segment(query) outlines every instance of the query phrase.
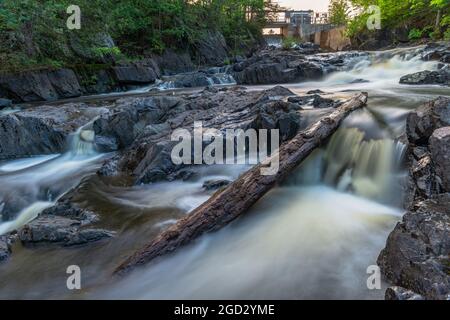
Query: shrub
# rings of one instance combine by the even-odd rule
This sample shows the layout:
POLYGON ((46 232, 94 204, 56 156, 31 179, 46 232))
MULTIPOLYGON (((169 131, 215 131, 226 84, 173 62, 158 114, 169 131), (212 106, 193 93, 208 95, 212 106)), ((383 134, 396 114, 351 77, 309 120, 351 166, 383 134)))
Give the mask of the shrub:
POLYGON ((423 32, 420 30, 416 28, 414 28, 410 30, 408 37, 411 40, 416 40, 422 38, 423 32))

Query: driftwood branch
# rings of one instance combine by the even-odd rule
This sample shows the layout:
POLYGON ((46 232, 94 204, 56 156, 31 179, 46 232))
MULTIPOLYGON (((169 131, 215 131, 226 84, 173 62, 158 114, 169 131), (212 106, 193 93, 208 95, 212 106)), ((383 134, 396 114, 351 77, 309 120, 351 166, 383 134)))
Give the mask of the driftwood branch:
POLYGON ((115 274, 123 274, 135 267, 147 263, 155 258, 174 251, 179 247, 184 245, 203 234, 216 230, 226 225, 244 213, 273 187, 281 181, 307 157, 316 148, 323 144, 338 128, 343 119, 353 111, 365 105, 367 101, 367 93, 362 93, 355 96, 343 104, 331 113, 297 134, 294 138, 282 145, 279 150, 279 171, 274 175, 261 175, 260 168, 269 166, 270 159, 254 167, 242 175, 225 189, 217 193, 187 216, 163 232, 140 250, 126 260, 115 270, 115 274))

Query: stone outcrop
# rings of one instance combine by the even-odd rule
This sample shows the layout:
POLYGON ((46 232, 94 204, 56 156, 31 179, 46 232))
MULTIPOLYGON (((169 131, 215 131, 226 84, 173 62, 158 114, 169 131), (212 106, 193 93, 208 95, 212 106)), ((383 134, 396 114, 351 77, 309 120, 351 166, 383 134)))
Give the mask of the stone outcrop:
POLYGON ((393 285, 402 287, 408 292, 406 296, 393 289, 386 293, 386 297, 390 299, 396 299, 422 296, 426 299, 450 299, 450 186, 449 181, 450 155, 450 99, 441 97, 422 106, 408 116, 406 132, 410 144, 408 153, 409 175, 407 186, 407 196, 405 206, 408 211, 389 236, 386 245, 378 259, 382 272, 393 285))
POLYGON ((22 243, 26 245, 42 243, 51 243, 66 246, 80 245, 101 240, 107 238, 112 237, 115 233, 105 230, 92 227, 92 224, 98 220, 97 216, 91 211, 79 207, 74 203, 72 198, 75 193, 75 189, 59 200, 56 205, 44 210, 38 217, 21 228, 18 233, 18 238, 22 243))
POLYGON ((91 106, 81 103, 76 104, 66 104, 62 106, 41 106, 5 115, 0 116, 0 159, 7 159, 24 157, 34 155, 60 153, 65 150, 68 135, 74 132, 81 126, 87 123, 96 116, 108 110, 104 108, 91 106))
POLYGON ((433 84, 450 86, 450 68, 446 67, 448 68, 443 68, 437 71, 423 71, 403 76, 400 80, 400 84, 417 85, 422 85, 429 84, 427 85, 433 84))
MULTIPOLYGON (((104 140, 112 138, 118 141, 130 141, 136 138, 133 143, 126 148, 124 152, 106 162, 99 172, 102 175, 130 175, 134 177, 136 183, 145 183, 154 182, 162 179, 169 180, 177 179, 187 174, 183 165, 174 165, 170 157, 171 151, 176 142, 170 140, 170 136, 174 129, 183 128, 191 130, 194 121, 203 121, 204 127, 214 128, 222 131, 228 129, 280 129, 280 138, 284 141, 293 137, 297 131, 306 125, 301 114, 302 107, 298 104, 285 101, 288 96, 296 96, 292 92, 282 87, 260 92, 251 92, 238 88, 209 88, 200 93, 186 94, 175 97, 153 97, 126 99, 127 103, 123 105, 121 111, 105 118, 98 119, 94 124, 95 132, 104 140), (126 133, 126 139, 118 135, 126 133)), ((116 143, 123 148, 127 143, 116 143)))
POLYGON ((237 63, 233 65, 233 76, 238 84, 267 84, 296 82, 317 79, 329 72, 338 70, 345 65, 346 60, 365 53, 345 53, 325 54, 318 56, 312 56, 306 55, 297 50, 262 50, 246 60, 237 63))

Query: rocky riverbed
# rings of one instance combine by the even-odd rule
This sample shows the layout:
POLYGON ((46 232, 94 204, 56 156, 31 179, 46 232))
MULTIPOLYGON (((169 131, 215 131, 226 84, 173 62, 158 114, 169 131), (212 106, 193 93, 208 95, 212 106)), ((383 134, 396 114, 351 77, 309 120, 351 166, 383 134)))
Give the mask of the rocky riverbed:
MULTIPOLYGON (((176 165, 169 158, 175 142, 170 139, 172 132, 180 128, 192 130, 194 121, 202 121, 204 128, 215 128, 223 132, 228 129, 280 129, 280 142, 285 142, 316 119, 331 112, 353 93, 374 89, 373 99, 369 93, 369 107, 343 125, 365 132, 346 136, 339 141, 355 158, 349 159, 332 146, 317 153, 325 155, 309 161, 316 164, 300 179, 330 186, 345 194, 393 205, 379 192, 385 182, 373 177, 395 174, 386 169, 392 161, 390 153, 397 154, 390 139, 408 143, 407 160, 409 175, 406 191, 408 212, 390 235, 377 261, 388 282, 395 286, 388 289, 386 297, 392 299, 444 299, 448 298, 449 182, 449 99, 440 97, 410 113, 397 99, 406 99, 407 107, 446 92, 449 48, 447 43, 412 49, 377 53, 367 52, 319 53, 312 47, 295 50, 262 50, 250 57, 237 59, 231 65, 173 74, 160 75, 151 61, 148 65, 154 72, 140 70, 143 65, 116 66, 116 75, 126 85, 151 84, 138 94, 97 97, 84 101, 70 101, 23 106, 13 110, 10 101, 0 101, 10 111, 0 114, 0 177, 5 183, 0 188, 0 207, 5 233, 0 236, 0 260, 3 266, 17 262, 15 255, 21 255, 21 246, 31 251, 54 250, 92 251, 109 243, 120 246, 123 239, 123 226, 132 229, 122 218, 106 212, 140 212, 145 207, 134 193, 145 187, 184 184, 201 181, 194 194, 203 200, 189 205, 189 211, 237 177, 217 173, 206 177, 196 166, 176 165), (221 86, 221 75, 234 80, 238 85, 221 86), (386 65, 394 70, 385 86, 376 91, 384 83, 386 65), (379 98, 389 90, 398 90, 400 97, 379 98), (156 78, 160 78, 167 87, 154 90, 156 78), (167 88, 196 88, 191 90, 163 91, 167 88), (383 108, 392 108, 394 103, 402 107, 386 113, 383 108), (35 173, 47 170, 48 174, 40 177, 35 173), (44 156, 42 162, 34 160, 34 156, 44 156), (405 75, 414 66, 414 75, 405 75), (414 95, 413 90, 427 93, 414 95), (378 162, 372 164, 370 157, 374 157, 378 162), (135 80, 126 79, 132 73, 135 80), (407 133, 397 140, 401 132, 407 133), (320 178, 312 178, 318 172, 320 178)), ((36 83, 50 83, 57 94, 25 91, 17 102, 77 96, 63 93, 74 89, 78 95, 86 92, 68 84, 71 89, 57 87, 66 85, 65 79, 42 81, 37 78, 36 83)), ((181 216, 179 209, 172 212, 163 200, 151 198, 162 205, 150 212, 158 217, 168 210, 170 219, 156 222, 158 233, 181 216)), ((174 189, 174 194, 151 189, 162 198, 182 197, 187 192, 174 189)), ((121 257, 129 254, 136 245, 121 249, 121 257)), ((392 215, 392 209, 375 207, 380 210, 392 215)), ((142 222, 149 217, 134 218, 142 222)), ((379 252, 382 246, 370 249, 379 252)))

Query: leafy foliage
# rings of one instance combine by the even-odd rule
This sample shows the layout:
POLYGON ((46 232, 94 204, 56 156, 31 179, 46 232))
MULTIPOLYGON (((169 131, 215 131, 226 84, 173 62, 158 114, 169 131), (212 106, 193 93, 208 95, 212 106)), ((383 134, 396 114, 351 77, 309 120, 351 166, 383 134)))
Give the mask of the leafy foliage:
POLYGON ((81 30, 68 30, 66 26, 67 14, 66 9, 74 1, 66 0, 0 0, 0 68, 15 66, 18 68, 42 65, 46 66, 49 61, 60 63, 85 63, 85 56, 94 59, 110 54, 117 56, 140 57, 150 53, 161 53, 167 48, 188 49, 209 32, 216 30, 222 32, 231 48, 238 50, 242 45, 260 36, 261 27, 264 20, 264 8, 268 0, 88 0, 77 0, 76 4, 81 8, 81 30), (111 48, 99 43, 98 38, 102 35, 111 35, 118 48, 111 48))

